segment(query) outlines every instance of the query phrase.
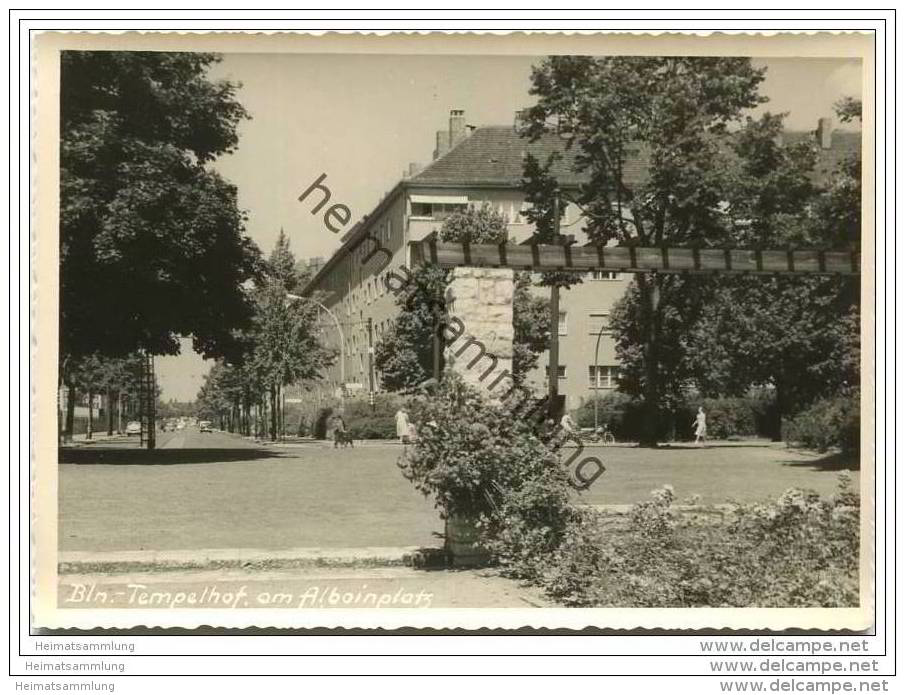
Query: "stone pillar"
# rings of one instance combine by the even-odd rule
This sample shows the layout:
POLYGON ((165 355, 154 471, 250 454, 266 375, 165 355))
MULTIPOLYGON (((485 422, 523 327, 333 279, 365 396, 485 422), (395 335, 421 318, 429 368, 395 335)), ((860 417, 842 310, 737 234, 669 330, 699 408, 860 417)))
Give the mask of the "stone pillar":
POLYGON ((514 274, 512 269, 462 267, 453 269, 445 297, 448 322, 444 330, 445 362, 448 368, 460 374, 467 383, 481 390, 494 400, 507 390, 512 367, 514 327, 513 316, 514 274), (491 386, 498 384, 492 393, 491 386))

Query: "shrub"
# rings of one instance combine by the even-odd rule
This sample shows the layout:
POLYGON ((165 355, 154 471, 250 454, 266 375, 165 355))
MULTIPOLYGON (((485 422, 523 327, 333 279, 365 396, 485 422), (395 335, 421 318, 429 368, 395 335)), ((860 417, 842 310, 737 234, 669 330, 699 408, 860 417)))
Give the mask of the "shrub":
POLYGON ((619 532, 603 533, 591 517, 572 527, 556 551, 549 555, 547 565, 536 573, 550 597, 568 605, 670 607, 676 606, 827 607, 859 605, 859 497, 849 489, 850 474, 842 473, 838 494, 826 501, 813 492, 791 488, 775 502, 739 506, 730 517, 705 520, 676 512, 672 506, 674 495, 668 485, 654 492, 650 500, 635 506, 619 532))
POLYGON ((314 426, 314 437, 317 439, 325 439, 329 425, 330 419, 334 413, 334 408, 330 407, 326 407, 319 410, 315 419, 314 426))
POLYGON ((557 550, 569 534, 574 534, 573 523, 580 517, 577 511, 571 504, 568 491, 556 469, 551 468, 503 495, 500 506, 484 517, 479 527, 483 540, 483 544, 499 564, 505 575, 535 582, 544 570, 549 554, 557 550))
POLYGON ((368 400, 360 399, 347 402, 344 417, 348 430, 354 439, 391 439, 396 437, 395 414, 404 401, 394 394, 380 394, 375 396, 373 409, 368 400))
MULTIPOLYGON (((664 413, 659 424, 658 438, 664 441, 693 438, 693 422, 698 406, 703 406, 707 416, 708 436, 715 439, 725 439, 733 437, 748 437, 765 433, 766 417, 765 413, 772 401, 762 397, 753 396, 733 398, 709 398, 692 400, 664 413)), ((607 425, 618 441, 637 441, 641 435, 645 416, 642 403, 620 392, 612 392, 598 399, 598 423, 607 425)), ((576 419, 579 427, 594 427, 594 399, 589 399, 579 408, 576 419)))
POLYGON ((820 400, 797 415, 783 421, 783 440, 791 446, 798 446, 815 449, 822 452, 837 446, 844 451, 858 451, 860 447, 860 404, 858 394, 855 394, 820 400))
POLYGON ((708 437, 715 439, 727 439, 733 437, 749 437, 757 434, 757 422, 755 408, 751 398, 708 398, 701 401, 700 406, 704 408, 707 418, 708 437))
POLYGON ((447 374, 440 386, 416 396, 408 404, 418 437, 399 462, 403 474, 426 496, 432 497, 443 518, 455 515, 476 520, 484 547, 513 575, 535 577, 538 559, 557 547, 575 511, 569 500, 568 476, 558 454, 534 434, 526 417, 520 417, 508 407, 491 403, 477 390, 468 386, 455 374, 447 374))
POLYGON ((593 427, 595 420, 595 400, 597 405, 598 424, 601 426, 606 425, 613 434, 620 439, 634 439, 627 430, 626 423, 626 411, 632 408, 633 402, 631 397, 618 391, 614 391, 601 396, 596 396, 584 402, 577 411, 575 420, 579 427, 593 427))
POLYGON ((396 436, 395 420, 384 416, 366 416, 356 418, 351 421, 347 420, 347 429, 353 439, 394 439, 396 436))

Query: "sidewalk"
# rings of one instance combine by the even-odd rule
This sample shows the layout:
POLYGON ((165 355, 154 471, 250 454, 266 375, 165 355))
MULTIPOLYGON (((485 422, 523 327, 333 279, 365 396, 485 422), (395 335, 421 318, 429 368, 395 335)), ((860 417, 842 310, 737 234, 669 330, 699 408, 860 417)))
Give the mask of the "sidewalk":
POLYGON ((70 574, 142 572, 189 570, 214 570, 239 568, 250 570, 309 568, 351 568, 420 566, 441 564, 441 548, 421 548, 413 547, 309 548, 272 549, 246 548, 220 548, 159 551, 149 550, 127 551, 67 551, 58 553, 58 571, 59 575, 70 574))
POLYGON ((114 432, 111 436, 105 431, 102 432, 94 432, 91 439, 89 440, 86 433, 72 435, 71 441, 62 443, 62 446, 66 447, 73 446, 81 446, 90 445, 96 443, 120 443, 125 444, 129 443, 138 444, 140 437, 136 435, 131 436, 114 432))
MULTIPOLYGON (((265 446, 290 449, 299 448, 335 448, 332 440, 325 439, 321 440, 307 437, 286 437, 282 440, 258 439, 252 436, 243 436, 242 438, 248 441, 265 446)), ((354 439, 354 448, 396 448, 401 450, 403 446, 399 439, 354 439)))

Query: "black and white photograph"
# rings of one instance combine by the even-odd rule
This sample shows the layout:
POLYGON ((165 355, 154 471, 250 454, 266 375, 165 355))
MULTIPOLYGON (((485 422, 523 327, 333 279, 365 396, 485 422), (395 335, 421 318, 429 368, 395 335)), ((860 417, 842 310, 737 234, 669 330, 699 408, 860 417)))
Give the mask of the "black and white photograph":
POLYGON ((56 85, 41 110, 58 129, 38 173, 55 177, 44 190, 58 207, 42 218, 35 244, 42 260, 40 318, 51 322, 55 345, 38 339, 45 419, 35 447, 51 485, 39 535, 44 615, 52 626, 213 625, 492 627, 743 627, 868 629, 873 619, 874 388, 873 165, 872 41, 866 36, 801 36, 797 51, 757 50, 757 44, 646 37, 642 48, 559 37, 555 44, 504 36, 429 49, 429 37, 408 37, 395 52, 377 41, 292 44, 249 36, 232 51, 193 38, 59 41, 39 83, 56 85))

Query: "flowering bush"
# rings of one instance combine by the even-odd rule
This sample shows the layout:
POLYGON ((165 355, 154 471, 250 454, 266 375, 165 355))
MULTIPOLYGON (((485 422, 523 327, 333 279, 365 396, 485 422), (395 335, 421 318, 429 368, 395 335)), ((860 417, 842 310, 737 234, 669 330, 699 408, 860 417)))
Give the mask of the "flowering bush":
POLYGON ((859 521, 859 497, 849 489, 850 475, 841 474, 839 492, 829 501, 814 493, 793 488, 772 503, 741 505, 727 518, 711 514, 709 520, 676 511, 672 506, 674 495, 669 485, 654 492, 650 500, 635 506, 623 528, 602 533, 599 520, 572 526, 557 550, 548 556, 545 568, 537 573, 549 596, 567 605, 666 607, 681 606, 833 607, 858 605, 859 521))
POLYGON ((517 576, 534 577, 537 557, 558 547, 567 525, 576 513, 570 502, 567 471, 558 454, 537 437, 524 417, 519 417, 505 406, 490 403, 482 394, 467 385, 455 374, 448 374, 441 385, 415 396, 409 403, 410 416, 416 427, 417 438, 398 463, 404 474, 424 495, 432 497, 444 519, 456 514, 476 520, 485 546, 504 567, 517 576))

